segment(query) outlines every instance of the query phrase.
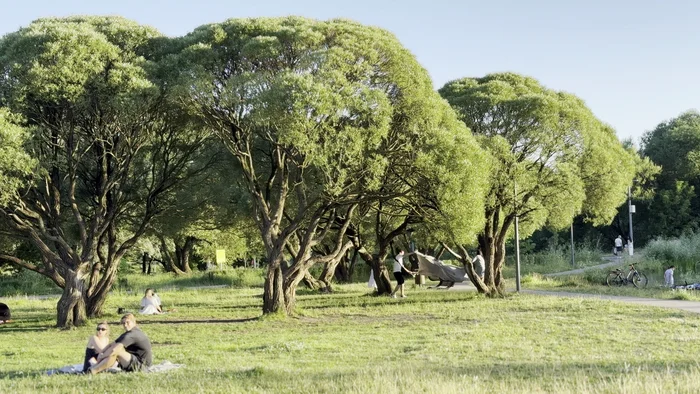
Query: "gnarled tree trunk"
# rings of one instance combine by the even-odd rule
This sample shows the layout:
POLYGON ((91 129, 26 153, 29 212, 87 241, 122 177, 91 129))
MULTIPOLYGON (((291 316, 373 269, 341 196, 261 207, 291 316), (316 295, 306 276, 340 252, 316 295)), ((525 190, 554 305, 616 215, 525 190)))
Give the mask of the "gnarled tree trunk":
POLYGON ((311 275, 311 273, 307 271, 305 275, 304 274, 303 282, 309 289, 313 290, 317 290, 321 288, 322 287, 322 283, 311 275))
POLYGON ((263 313, 267 314, 280 312, 284 306, 283 280, 284 278, 281 267, 281 255, 270 260, 266 274, 264 286, 263 303, 263 313))
POLYGON ((84 297, 85 291, 85 275, 79 271, 69 270, 65 276, 65 285, 60 299, 57 305, 57 327, 68 328, 72 326, 81 326, 85 324, 87 320, 86 306, 84 297))

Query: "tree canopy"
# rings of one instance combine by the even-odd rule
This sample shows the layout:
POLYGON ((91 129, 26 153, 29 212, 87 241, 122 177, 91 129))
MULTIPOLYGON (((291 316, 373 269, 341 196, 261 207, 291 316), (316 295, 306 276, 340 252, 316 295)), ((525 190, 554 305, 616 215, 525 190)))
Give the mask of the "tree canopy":
POLYGON ((525 237, 546 224, 558 228, 568 225, 579 212, 594 223, 607 223, 614 217, 617 208, 626 197, 626 191, 634 175, 633 159, 617 139, 612 129, 598 121, 581 100, 573 95, 548 89, 532 78, 511 73, 490 74, 482 78, 466 78, 450 82, 440 89, 440 93, 457 111, 465 123, 479 138, 481 145, 490 153, 493 160, 489 193, 487 194, 485 214, 486 223, 479 240, 488 262, 485 291, 492 291, 502 285, 501 271, 505 253, 505 243, 516 215, 520 218, 520 234, 525 237))
POLYGON ((27 181, 31 179, 31 175, 36 168, 37 162, 25 151, 25 145, 29 137, 29 133, 20 125, 19 117, 10 113, 6 108, 0 108, 0 207, 6 206, 12 202, 19 199, 19 191, 25 186, 27 181))
POLYGON ((20 265, 49 277, 64 291, 57 308, 58 326, 82 324, 87 317, 99 315, 107 293, 116 279, 119 260, 146 230, 150 221, 161 212, 168 193, 192 171, 189 158, 199 149, 206 134, 191 132, 190 124, 166 103, 163 85, 154 77, 155 65, 141 54, 151 51, 151 41, 161 37, 155 30, 118 17, 72 17, 41 19, 0 39, 0 104, 23 116, 25 128, 31 133, 27 153, 42 166, 36 177, 22 192, 22 199, 3 206, 2 213, 12 226, 16 235, 29 241, 40 251, 41 261, 14 260, 20 265))
MULTIPOLYGON (((198 28, 184 39, 184 49, 175 61, 184 69, 183 95, 190 101, 190 109, 214 129, 234 156, 254 204, 256 217, 267 252, 269 264, 264 311, 275 312, 284 301, 288 312, 293 304, 293 289, 311 265, 337 258, 351 245, 342 238, 357 205, 404 196, 406 191, 385 183, 387 172, 394 170, 398 157, 404 155, 413 168, 429 167, 425 149, 442 138, 437 131, 446 126, 444 111, 448 109, 432 89, 430 78, 413 57, 389 32, 343 20, 322 22, 301 18, 234 19, 198 28), (314 245, 320 244, 332 228, 334 245, 329 255, 312 254, 314 245), (290 253, 291 267, 283 273, 280 267, 284 251, 290 253)), ((463 163, 479 155, 478 151, 461 159, 463 163)))
POLYGON ((643 218, 649 233, 653 230, 653 234, 669 236, 678 236, 686 232, 695 231, 700 227, 700 217, 697 213, 700 208, 700 200, 696 194, 700 187, 700 114, 696 111, 688 111, 671 120, 661 123, 654 129, 645 133, 642 139, 642 155, 661 167, 661 171, 655 182, 656 193, 643 218))

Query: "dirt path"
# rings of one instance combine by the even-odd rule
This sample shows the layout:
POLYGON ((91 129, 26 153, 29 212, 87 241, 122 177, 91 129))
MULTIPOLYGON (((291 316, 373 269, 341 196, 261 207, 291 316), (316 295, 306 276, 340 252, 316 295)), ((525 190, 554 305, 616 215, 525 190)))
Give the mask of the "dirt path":
MULTIPOLYGON (((549 296, 580 298, 594 298, 606 300, 611 300, 628 303, 667 308, 682 310, 700 314, 700 301, 672 300, 639 297, 619 296, 597 294, 547 291, 522 289, 521 293, 549 296)), ((587 267, 579 269, 542 275, 545 276, 559 276, 580 274, 587 270, 604 268, 618 265, 624 261, 613 256, 603 258, 609 262, 595 266, 587 267)), ((463 291, 474 291, 475 289, 471 283, 458 283, 450 290, 463 291)))
POLYGON ((522 290, 523 293, 528 294, 534 294, 546 296, 551 296, 575 298, 594 298, 606 300, 611 300, 628 303, 683 310, 695 313, 700 313, 700 302, 696 301, 675 300, 657 299, 637 297, 604 295, 598 294, 559 292, 532 290, 522 290))
POLYGON ((550 277, 580 274, 588 270, 592 270, 605 268, 621 264, 624 260, 620 258, 613 256, 608 257, 604 257, 603 259, 609 262, 598 265, 572 270, 555 273, 544 274, 543 277, 550 277))

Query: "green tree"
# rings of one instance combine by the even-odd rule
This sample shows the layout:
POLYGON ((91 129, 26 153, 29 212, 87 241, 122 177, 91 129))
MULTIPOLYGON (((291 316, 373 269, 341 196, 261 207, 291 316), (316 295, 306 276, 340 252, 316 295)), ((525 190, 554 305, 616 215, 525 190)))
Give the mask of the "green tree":
POLYGON ((184 70, 183 92, 190 102, 190 110, 197 114, 216 131, 238 162, 234 179, 243 178, 254 206, 254 216, 265 246, 268 264, 262 312, 292 312, 297 284, 306 276, 309 267, 342 257, 353 244, 346 240, 345 233, 358 205, 402 195, 403 191, 383 188, 382 179, 390 163, 388 156, 402 151, 399 142, 390 139, 398 135, 413 134, 417 140, 425 129, 436 127, 438 119, 433 112, 440 100, 432 89, 427 73, 393 36, 385 31, 342 20, 323 22, 291 17, 278 19, 247 19, 202 26, 185 38, 184 51, 175 60, 184 70), (324 243, 329 247, 325 253, 315 254, 313 248, 324 243))
POLYGON ((700 199, 697 195, 697 191, 700 186, 700 114, 696 111, 688 111, 673 119, 659 124, 655 129, 647 132, 642 138, 642 155, 662 168, 655 185, 657 192, 648 209, 642 217, 650 237, 657 236, 675 237, 690 231, 696 231, 700 226, 700 216, 697 212, 700 208, 700 199))
POLYGON ((31 242, 41 255, 41 264, 35 265, 28 261, 17 261, 18 265, 34 270, 52 279, 64 291, 57 305, 57 325, 64 326, 84 324, 86 318, 99 315, 107 295, 116 279, 120 259, 146 231, 150 222, 163 210, 168 201, 166 197, 182 179, 197 171, 190 166, 191 157, 197 153, 207 135, 190 131, 190 125, 169 105, 165 88, 169 85, 151 75, 158 69, 145 57, 153 52, 153 41, 162 39, 157 31, 117 17, 72 17, 63 19, 40 19, 14 33, 6 35, 0 42, 0 99, 3 105, 24 116, 27 128, 32 132, 28 153, 42 166, 35 181, 22 192, 22 199, 2 208, 2 213, 17 233, 31 242))
POLYGON ((354 227, 355 243, 363 259, 371 262, 378 294, 390 293, 392 289, 385 263, 386 258, 397 253, 399 249, 408 249, 409 235, 420 245, 432 244, 449 233, 452 238, 467 242, 474 237, 483 225, 483 203, 488 184, 489 167, 487 157, 471 134, 446 102, 430 98, 435 92, 423 91, 427 100, 421 104, 424 115, 429 121, 419 134, 406 133, 400 129, 386 141, 402 148, 387 156, 390 163, 382 178, 382 191, 388 194, 383 198, 363 205, 360 225, 354 227), (369 250, 375 250, 376 254, 370 254, 369 250), (355 231, 358 227, 364 231, 355 231))
POLYGON ((26 129, 20 126, 20 118, 16 115, 12 115, 7 108, 0 108, 0 207, 4 207, 20 199, 20 192, 26 185, 37 165, 36 160, 29 155, 25 149, 25 145, 30 136, 26 129))
MULTIPOLYGON (((30 135, 24 128, 20 126, 21 120, 18 116, 11 114, 7 108, 0 108, 0 210, 21 200, 21 192, 31 179, 34 171, 38 168, 36 160, 26 152, 25 145, 30 135)), ((23 240, 18 238, 11 233, 7 223, 3 221, 0 225, 0 274, 4 271, 3 267, 21 260, 15 252, 22 244, 23 240)))
POLYGON ((153 242, 161 247, 156 255, 167 271, 177 274, 187 274, 191 272, 190 259, 197 248, 203 244, 224 238, 221 232, 225 232, 241 221, 239 211, 247 208, 232 203, 237 194, 242 192, 233 188, 231 183, 225 179, 223 171, 230 162, 225 160, 228 154, 217 140, 212 140, 202 150, 203 154, 193 159, 193 165, 202 171, 181 183, 177 190, 170 194, 169 201, 161 215, 154 220, 147 234, 157 239, 153 242))
MULTIPOLYGON (((468 127, 478 136, 482 147, 488 151, 492 158, 491 186, 486 202, 485 225, 477 240, 487 262, 484 284, 477 287, 481 291, 491 294, 503 291, 502 269, 505 262, 505 246, 517 214, 520 222, 520 234, 524 237, 546 225, 556 228, 565 227, 579 213, 594 223, 609 223, 615 214, 617 207, 625 200, 627 188, 631 183, 634 172, 633 159, 617 139, 613 130, 596 119, 581 100, 570 94, 546 89, 534 79, 511 73, 501 73, 479 78, 465 78, 448 83, 438 91, 457 111, 468 127)), ((461 248, 464 265, 470 265, 466 248, 461 248)))

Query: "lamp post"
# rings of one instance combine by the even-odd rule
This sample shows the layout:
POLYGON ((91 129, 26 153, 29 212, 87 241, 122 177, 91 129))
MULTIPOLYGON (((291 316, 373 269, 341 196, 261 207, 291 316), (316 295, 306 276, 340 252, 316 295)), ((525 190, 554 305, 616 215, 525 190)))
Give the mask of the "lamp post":
POLYGON ((516 203, 517 195, 517 185, 514 180, 514 209, 515 219, 514 223, 515 227, 515 241, 516 263, 516 291, 519 292, 521 291, 520 259, 519 236, 519 220, 517 212, 517 201, 516 203))
POLYGON ((634 245, 633 238, 633 215, 636 211, 636 207, 632 204, 631 191, 631 185, 628 188, 628 201, 629 223, 629 230, 628 251, 629 255, 633 257, 633 243, 634 245))
POLYGON ((571 263, 572 267, 575 266, 575 257, 574 238, 574 228, 573 217, 570 229, 570 234, 571 254, 571 263))

